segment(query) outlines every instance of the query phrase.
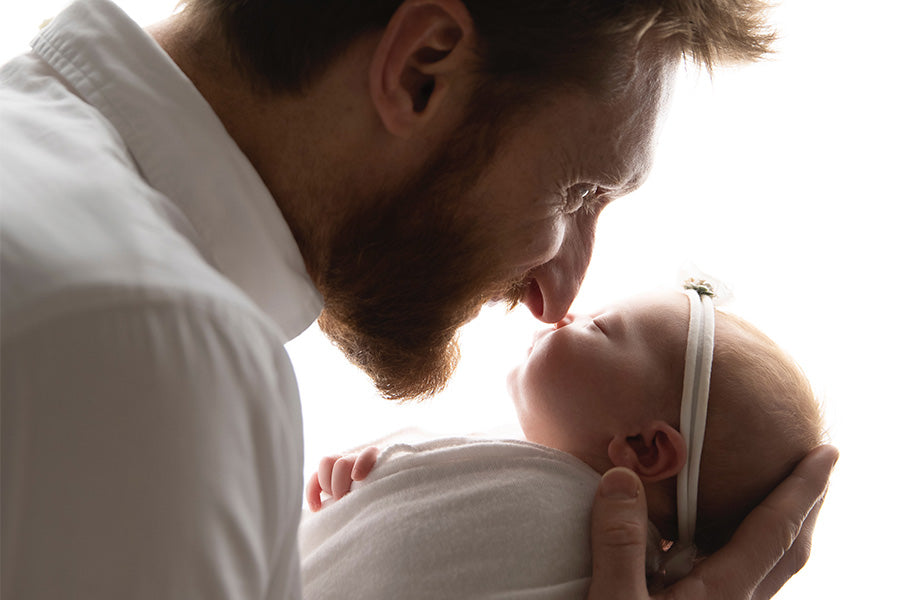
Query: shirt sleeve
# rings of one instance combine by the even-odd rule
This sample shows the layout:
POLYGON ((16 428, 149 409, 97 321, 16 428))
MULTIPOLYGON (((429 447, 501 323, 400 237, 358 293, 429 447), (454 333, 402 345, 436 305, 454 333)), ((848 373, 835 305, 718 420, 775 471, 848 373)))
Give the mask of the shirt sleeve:
POLYGON ((251 311, 211 300, 207 302, 150 302, 93 310, 42 321, 2 343, 2 596, 6 598, 177 599, 246 599, 299 597, 299 562, 296 539, 302 500, 302 427, 296 381, 285 349, 263 318, 251 311))

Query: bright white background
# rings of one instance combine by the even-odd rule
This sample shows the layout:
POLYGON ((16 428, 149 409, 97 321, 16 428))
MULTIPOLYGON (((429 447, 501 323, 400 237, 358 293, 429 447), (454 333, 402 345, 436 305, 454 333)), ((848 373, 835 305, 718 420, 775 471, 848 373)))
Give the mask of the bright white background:
MULTIPOLYGON (((893 2, 862 0, 855 2, 785 0, 774 16, 782 37, 779 55, 769 62, 718 73, 712 81, 686 69, 664 130, 654 173, 642 189, 608 208, 600 219, 595 257, 575 309, 592 310, 607 300, 662 285, 673 285, 683 264, 691 262, 730 284, 736 295, 731 307, 766 331, 802 364, 824 403, 833 441, 843 452, 819 523, 811 563, 779 594, 779 599, 883 597, 896 567, 894 556, 900 529, 895 518, 898 439, 900 350, 898 192, 898 52, 893 41, 900 11, 893 2)), ((418 406, 393 406, 375 396, 365 379, 312 329, 289 345, 304 402, 307 474, 322 455, 355 446, 411 425, 436 434, 516 434, 514 417, 505 394, 505 373, 522 357, 537 323, 522 308, 510 314, 493 307, 463 330, 463 362, 449 389, 437 399, 418 406)), ((25 49, 37 26, 67 3, 59 0, 7 1, 0 18, 0 62, 25 49)), ((120 0, 120 4, 142 25, 168 15, 175 0, 120 0)))

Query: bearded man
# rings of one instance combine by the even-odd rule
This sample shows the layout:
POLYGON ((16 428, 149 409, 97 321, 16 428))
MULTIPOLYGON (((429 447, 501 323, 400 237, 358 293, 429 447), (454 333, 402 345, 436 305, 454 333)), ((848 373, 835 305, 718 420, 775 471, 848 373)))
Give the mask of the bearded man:
MULTIPOLYGON (((648 172, 659 116, 666 106, 675 70, 685 55, 705 65, 757 59, 771 42, 759 1, 603 1, 380 0, 348 1, 186 0, 181 12, 143 32, 108 0, 78 0, 39 34, 30 53, 8 63, 0 74, 3 197, 2 246, 2 593, 8 598, 301 598, 296 537, 301 505, 302 434, 298 390, 283 344, 316 321, 389 399, 419 398, 442 389, 456 362, 455 332, 489 300, 521 301, 544 323, 561 321, 579 288, 590 257, 595 223, 604 205, 638 187, 648 172)), ((807 559, 814 521, 837 451, 826 447, 814 452, 744 525, 731 544, 666 593, 669 598, 758 598, 772 595, 807 559)), ((601 482, 594 516, 594 598, 647 598, 642 569, 646 508, 641 485, 631 472, 614 469, 601 482)))

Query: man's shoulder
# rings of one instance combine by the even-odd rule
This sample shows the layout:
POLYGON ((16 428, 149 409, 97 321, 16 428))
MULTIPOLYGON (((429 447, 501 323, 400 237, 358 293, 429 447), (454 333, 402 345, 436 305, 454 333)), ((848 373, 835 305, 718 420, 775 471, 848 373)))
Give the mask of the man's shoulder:
MULTIPOLYGON (((116 130, 97 108, 83 98, 66 79, 37 54, 31 52, 17 57, 0 67, 0 131, 3 135, 4 143, 0 149, 4 158, 2 166, 19 180, 28 173, 14 170, 19 160, 30 160, 40 155, 46 160, 62 160, 79 168, 97 158, 107 158, 112 155, 119 161, 131 163, 126 147, 116 130)), ((44 177, 57 165, 52 164, 42 170, 44 177)))
POLYGON ((4 340, 47 322, 62 323, 121 310, 134 315, 143 310, 178 318, 227 313, 230 317, 222 320, 222 326, 234 322, 238 314, 246 327, 264 330, 276 340, 280 338, 270 320, 246 294, 218 270, 191 237, 190 228, 170 206, 169 214, 159 208, 166 203, 152 189, 145 194, 132 190, 128 196, 116 197, 114 186, 97 186, 97 193, 92 196, 77 192, 59 195, 57 199, 17 197, 4 198, 3 221, 0 225, 0 315, 4 340))
POLYGON ((231 338, 235 332, 252 333, 270 339, 271 346, 280 346, 281 336, 274 324, 244 293, 189 246, 173 239, 173 245, 183 245, 180 249, 166 248, 159 244, 141 252, 133 246, 120 246, 121 254, 116 254, 116 245, 105 238, 94 242, 94 248, 82 253, 68 251, 78 243, 63 244, 61 251, 51 242, 36 251, 21 246, 13 247, 5 234, 0 250, 0 270, 3 278, 0 290, 0 328, 4 342, 35 329, 64 326, 66 322, 89 321, 99 323, 115 318, 139 319, 182 323, 181 329, 215 329, 231 338))
POLYGON ((253 314, 256 307, 203 256, 195 231, 178 207, 146 182, 118 133, 98 110, 84 101, 41 59, 32 54, 22 56, 5 65, 0 73, 0 127, 5 139, 0 151, 0 182, 3 188, 0 227, 0 267, 3 285, 0 289, 4 338, 46 319, 78 318, 81 313, 121 306, 139 306, 141 302, 187 309, 219 303, 253 314))

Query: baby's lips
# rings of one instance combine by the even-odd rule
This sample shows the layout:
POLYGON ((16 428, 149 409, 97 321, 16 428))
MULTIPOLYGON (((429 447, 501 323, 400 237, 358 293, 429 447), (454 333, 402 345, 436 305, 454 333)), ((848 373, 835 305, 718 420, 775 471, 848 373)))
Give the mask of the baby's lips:
POLYGON ((529 356, 533 349, 538 343, 540 340, 563 327, 568 325, 575 321, 576 317, 569 312, 563 319, 549 327, 543 327, 537 330, 536 331, 533 337, 532 344, 528 351, 529 356))
POLYGON ((541 339, 552 332, 555 328, 549 328, 545 327, 536 331, 533 337, 532 346, 536 345, 541 339))

